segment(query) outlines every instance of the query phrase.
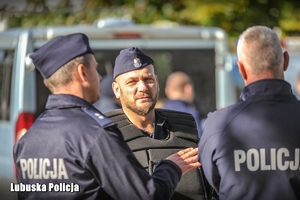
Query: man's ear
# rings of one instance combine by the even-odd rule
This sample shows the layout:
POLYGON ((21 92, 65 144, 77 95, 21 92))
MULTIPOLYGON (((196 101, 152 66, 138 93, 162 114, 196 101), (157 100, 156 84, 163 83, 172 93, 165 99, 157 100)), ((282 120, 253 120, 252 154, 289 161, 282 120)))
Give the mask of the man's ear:
POLYGON ((80 82, 85 82, 87 80, 86 71, 85 71, 86 69, 84 65, 83 64, 79 64, 77 67, 76 73, 77 77, 80 82))
POLYGON ((248 77, 247 76, 247 75, 244 64, 241 62, 237 61, 238 69, 239 67, 239 72, 244 80, 246 81, 248 77))
POLYGON ((155 77, 157 84, 157 88, 158 94, 160 92, 160 88, 158 78, 156 74, 155 77))
POLYGON ((286 71, 288 67, 289 63, 289 55, 287 51, 285 51, 283 52, 284 62, 284 67, 283 65, 284 69, 282 70, 286 71))
POLYGON ((114 81, 112 84, 112 88, 115 95, 118 100, 120 97, 120 88, 117 82, 114 81))

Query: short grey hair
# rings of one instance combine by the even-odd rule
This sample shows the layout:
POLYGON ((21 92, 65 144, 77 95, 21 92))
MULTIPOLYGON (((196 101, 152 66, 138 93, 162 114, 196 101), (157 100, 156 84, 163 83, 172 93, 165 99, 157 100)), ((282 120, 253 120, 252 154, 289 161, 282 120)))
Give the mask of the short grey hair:
POLYGON ((89 67, 90 54, 84 54, 84 55, 77 57, 67 63, 60 68, 53 74, 48 78, 46 79, 44 79, 44 83, 52 93, 57 89, 59 88, 67 85, 73 81, 76 70, 76 66, 80 65, 78 64, 83 64, 87 67, 89 67))
POLYGON ((277 71, 283 64, 284 60, 283 55, 283 51, 281 46, 280 41, 276 33, 271 29, 267 27, 263 26, 254 26, 247 29, 240 35, 238 43, 237 50, 238 60, 246 62, 251 68, 253 74, 257 75, 263 72, 270 71, 277 71))

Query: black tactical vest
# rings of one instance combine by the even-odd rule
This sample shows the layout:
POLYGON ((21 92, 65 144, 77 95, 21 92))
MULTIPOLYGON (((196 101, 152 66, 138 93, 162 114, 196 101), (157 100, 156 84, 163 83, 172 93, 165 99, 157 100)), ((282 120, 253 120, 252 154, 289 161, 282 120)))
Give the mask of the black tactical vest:
MULTIPOLYGON (((188 147, 198 147, 198 138, 196 125, 193 116, 187 113, 180 112, 162 109, 155 109, 162 116, 166 117, 166 121, 164 127, 169 132, 169 136, 164 140, 153 139, 144 134, 144 133, 129 121, 127 117, 121 109, 116 110, 105 113, 106 116, 116 123, 123 135, 124 139, 129 146, 131 148, 137 159, 147 171, 151 174, 154 172, 155 166, 160 160, 169 156, 170 155, 188 147)), ((191 170, 184 175, 182 177, 178 184, 175 192, 171 199, 174 200, 189 200, 193 199, 202 200, 210 199, 211 188, 208 184, 205 178, 201 168, 191 170)))

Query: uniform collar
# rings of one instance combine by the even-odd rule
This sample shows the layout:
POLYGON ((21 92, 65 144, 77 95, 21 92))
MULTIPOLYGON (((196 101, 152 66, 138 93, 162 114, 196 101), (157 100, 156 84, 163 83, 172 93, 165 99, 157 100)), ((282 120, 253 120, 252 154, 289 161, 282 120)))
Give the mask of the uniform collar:
POLYGON ((166 117, 165 117, 161 115, 155 110, 156 121, 156 125, 159 126, 163 126, 166 120, 166 117))
POLYGON ((92 104, 91 104, 83 99, 73 95, 65 94, 50 94, 48 97, 46 105, 46 109, 64 108, 77 107, 92 107, 92 104))
POLYGON ((166 127, 165 128, 166 117, 165 117, 161 115, 155 110, 155 119, 156 117, 155 124, 155 129, 154 133, 152 133, 150 137, 155 138, 153 139, 158 139, 160 140, 165 139, 167 138, 169 134, 166 127))
POLYGON ((291 87, 291 85, 287 82, 283 80, 279 79, 267 79, 263 80, 260 80, 252 83, 245 87, 242 92, 240 96, 240 99, 244 101, 254 96, 262 95, 266 96, 267 95, 293 95, 291 87))

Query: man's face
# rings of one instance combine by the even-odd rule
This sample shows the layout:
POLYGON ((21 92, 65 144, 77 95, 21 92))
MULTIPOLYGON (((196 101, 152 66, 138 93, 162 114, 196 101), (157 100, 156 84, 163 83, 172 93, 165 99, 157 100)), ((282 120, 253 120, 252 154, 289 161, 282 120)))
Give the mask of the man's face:
POLYGON ((153 65, 148 65, 146 67, 125 73, 120 75, 116 77, 116 83, 113 83, 113 89, 116 97, 120 99, 123 109, 128 109, 135 113, 139 115, 145 115, 149 113, 154 108, 158 98, 159 88, 157 78, 154 71, 153 65))
POLYGON ((86 68, 87 77, 88 79, 89 85, 88 89, 90 90, 89 94, 91 94, 91 95, 90 99, 91 103, 95 103, 99 98, 100 86, 100 81, 102 78, 102 76, 98 73, 97 68, 98 64, 95 59, 93 54, 90 55, 89 67, 86 68))

